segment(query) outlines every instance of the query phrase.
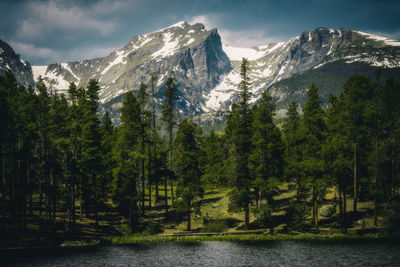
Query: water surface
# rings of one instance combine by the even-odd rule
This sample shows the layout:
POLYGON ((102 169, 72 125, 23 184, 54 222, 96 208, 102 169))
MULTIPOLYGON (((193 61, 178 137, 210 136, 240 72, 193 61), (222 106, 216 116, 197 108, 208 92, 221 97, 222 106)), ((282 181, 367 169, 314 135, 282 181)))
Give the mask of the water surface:
POLYGON ((273 266, 386 266, 400 266, 400 244, 391 242, 375 240, 331 241, 281 241, 218 242, 218 241, 188 243, 174 242, 151 244, 141 244, 129 246, 110 246, 95 248, 83 248, 21 251, 1 255, 0 265, 11 266, 135 266, 273 266))

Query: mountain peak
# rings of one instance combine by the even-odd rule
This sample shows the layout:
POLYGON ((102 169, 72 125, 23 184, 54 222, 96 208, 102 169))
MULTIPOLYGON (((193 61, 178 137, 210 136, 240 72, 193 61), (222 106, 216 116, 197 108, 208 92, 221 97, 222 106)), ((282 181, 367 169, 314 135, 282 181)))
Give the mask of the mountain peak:
POLYGON ((15 52, 10 45, 0 39, 0 75, 3 75, 7 70, 11 70, 17 81, 17 83, 26 87, 31 86, 29 85, 34 85, 34 81, 32 75, 32 71, 31 66, 28 62, 21 59, 19 55, 15 53, 15 52))
POLYGON ((166 28, 172 28, 176 27, 183 28, 189 24, 185 21, 180 21, 166 28))
MULTIPOLYGON (((190 109, 205 118, 214 114, 223 114, 236 99, 235 95, 240 81, 240 65, 243 57, 248 58, 250 66, 249 75, 252 81, 250 88, 252 95, 250 102, 254 104, 265 89, 275 100, 278 108, 284 110, 287 102, 294 100, 303 103, 306 88, 298 89, 298 84, 288 87, 278 87, 292 77, 314 72, 333 76, 338 70, 368 70, 380 66, 396 73, 400 67, 400 41, 386 37, 354 30, 340 28, 334 29, 320 27, 302 33, 284 42, 277 42, 251 48, 235 47, 223 44, 216 28, 207 31, 202 23, 189 24, 183 20, 162 29, 150 33, 137 35, 123 47, 102 58, 73 62, 52 64, 47 66, 33 66, 33 75, 36 79, 40 74, 50 87, 64 93, 70 82, 74 82, 79 86, 85 86, 90 79, 97 79, 101 87, 99 94, 103 109, 112 111, 114 120, 118 121, 119 108, 125 92, 137 89, 142 82, 147 82, 150 73, 157 73, 159 78, 157 84, 157 97, 161 99, 165 85, 167 77, 174 77, 177 89, 179 110, 186 116, 190 109)), ((13 65, 1 59, 5 54, 0 49, 0 67, 6 68, 13 65)), ((322 84, 321 91, 326 90, 326 85, 322 84)), ((320 82, 317 78, 316 83, 320 82)))

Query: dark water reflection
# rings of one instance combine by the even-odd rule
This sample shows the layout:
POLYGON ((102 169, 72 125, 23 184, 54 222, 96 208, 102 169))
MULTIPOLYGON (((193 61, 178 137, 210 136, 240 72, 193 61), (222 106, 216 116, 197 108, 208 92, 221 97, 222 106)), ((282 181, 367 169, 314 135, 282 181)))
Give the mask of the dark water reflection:
POLYGON ((36 250, 21 252, 6 253, 1 254, 0 265, 9 266, 194 266, 333 266, 400 266, 400 243, 373 240, 369 241, 362 240, 354 241, 262 241, 240 242, 208 242, 141 244, 130 246, 112 246, 96 248, 85 248, 42 250, 36 250))

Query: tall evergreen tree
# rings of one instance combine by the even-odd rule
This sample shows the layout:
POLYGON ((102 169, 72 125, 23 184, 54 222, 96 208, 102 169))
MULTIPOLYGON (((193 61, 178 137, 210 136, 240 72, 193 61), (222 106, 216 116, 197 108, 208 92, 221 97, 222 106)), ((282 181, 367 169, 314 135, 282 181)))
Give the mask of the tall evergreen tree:
POLYGON ((297 187, 296 194, 297 202, 305 197, 300 195, 302 191, 304 196, 304 184, 301 179, 301 173, 299 167, 301 160, 301 153, 302 137, 300 129, 300 125, 301 121, 300 115, 298 111, 299 107, 297 102, 293 101, 288 107, 287 116, 284 123, 283 127, 284 139, 286 147, 285 156, 285 164, 286 162, 285 171, 286 175, 290 178, 294 177, 297 187))
POLYGON ((105 203, 108 199, 108 195, 111 191, 112 179, 113 179, 112 175, 112 171, 114 167, 114 163, 112 157, 112 149, 115 143, 114 136, 114 127, 111 120, 110 116, 108 112, 106 112, 103 117, 100 127, 101 138, 102 158, 103 175, 100 178, 100 183, 99 190, 100 188, 99 196, 105 203))
POLYGON ((115 167, 113 171, 114 176, 113 189, 113 200, 117 202, 121 212, 129 218, 129 223, 132 228, 136 227, 138 221, 139 215, 137 203, 139 200, 138 188, 139 178, 139 174, 138 169, 139 165, 138 158, 136 157, 139 141, 138 139, 141 126, 140 115, 140 103, 132 92, 128 92, 125 97, 121 110, 121 120, 122 124, 118 129, 117 139, 113 151, 115 163, 115 167))
POLYGON ((233 189, 230 195, 231 204, 245 211, 245 227, 249 228, 249 216, 251 196, 250 189, 252 181, 249 170, 249 157, 251 150, 251 138, 252 134, 251 129, 251 115, 249 102, 250 98, 249 85, 250 85, 248 73, 249 67, 249 62, 243 57, 241 68, 241 76, 242 80, 239 84, 239 91, 238 95, 239 101, 237 104, 233 104, 228 114, 226 130, 232 147, 231 153, 232 171, 232 181, 233 189))
POLYGON ((151 149, 149 167, 151 171, 149 175, 150 179, 149 188, 149 206, 151 209, 151 185, 153 181, 155 184, 155 201, 158 202, 159 200, 159 187, 158 189, 159 182, 159 178, 156 174, 156 170, 157 166, 156 164, 157 150, 157 146, 158 134, 156 124, 156 98, 155 94, 158 76, 156 73, 150 74, 150 80, 149 84, 150 92, 151 118, 151 129, 150 134, 151 140, 150 145, 151 143, 151 149))
POLYGON ((199 142, 200 129, 197 124, 185 118, 180 124, 174 144, 176 154, 174 161, 178 179, 177 188, 177 196, 179 201, 177 205, 178 209, 187 213, 187 230, 191 231, 191 214, 194 207, 194 200, 198 197, 202 197, 203 193, 203 189, 200 180, 202 174, 199 164, 200 153, 199 142))
POLYGON ((342 95, 338 98, 331 95, 329 99, 329 107, 326 112, 327 136, 322 148, 322 153, 324 166, 324 170, 328 184, 331 185, 335 185, 338 190, 339 202, 339 220, 343 232, 347 234, 347 196, 351 188, 353 175, 352 172, 352 165, 353 161, 352 154, 353 148, 346 133, 344 122, 342 118, 343 106, 342 95))
POLYGON ((202 147, 204 156, 202 160, 202 166, 203 172, 202 183, 206 186, 214 188, 215 187, 224 187, 228 186, 228 178, 226 165, 227 155, 228 154, 226 135, 219 135, 214 132, 212 132, 204 137, 203 143, 205 144, 202 147))
POLYGON ((139 139, 140 145, 139 150, 141 161, 140 159, 141 168, 140 166, 141 172, 141 208, 143 215, 145 208, 145 183, 146 177, 145 179, 146 173, 145 166, 149 156, 146 150, 146 143, 149 143, 149 137, 150 117, 150 113, 147 109, 147 101, 148 97, 147 88, 147 84, 141 83, 138 93, 137 97, 140 104, 140 124, 139 139))
MULTIPOLYGON (((172 181, 173 177, 172 173, 173 153, 172 149, 173 139, 173 130, 176 123, 175 120, 175 112, 176 90, 172 76, 167 79, 166 85, 167 87, 165 91, 163 104, 162 107, 162 119, 166 125, 168 135, 169 155, 170 184, 171 192, 172 206, 174 206, 174 202, 173 185, 172 181)), ((165 178, 165 197, 166 213, 168 213, 167 190, 167 178, 165 178)))
POLYGON ((318 228, 318 201, 326 194, 326 184, 323 178, 323 167, 321 151, 322 151, 322 144, 324 140, 325 130, 326 128, 324 118, 324 112, 321 106, 321 100, 318 94, 318 89, 313 83, 307 92, 307 99, 304 108, 303 124, 305 137, 305 140, 303 148, 302 166, 302 170, 308 181, 311 191, 313 207, 313 222, 315 227, 318 228))
POLYGON ((283 160, 284 146, 279 128, 274 124, 273 117, 275 114, 275 104, 272 103, 272 97, 270 96, 264 91, 262 94, 259 104, 254 106, 252 112, 253 116, 252 131, 253 129, 252 144, 252 150, 250 156, 251 176, 255 178, 253 185, 253 189, 256 194, 255 198, 258 206, 258 202, 265 198, 266 202, 258 211, 264 213, 264 218, 269 217, 268 221, 271 233, 273 233, 274 225, 272 218, 272 212, 274 209, 274 201, 273 196, 276 191, 280 179, 283 175, 283 160))
POLYGON ((360 177, 367 176, 367 165, 358 163, 366 162, 365 157, 370 149, 371 126, 371 122, 373 114, 372 110, 373 90, 373 86, 367 77, 359 75, 353 75, 348 79, 344 85, 343 98, 344 103, 343 110, 343 118, 348 137, 353 146, 353 176, 354 180, 353 185, 353 208, 354 212, 357 212, 357 207, 360 177))
POLYGON ((99 220, 98 216, 99 188, 99 180, 101 173, 101 161, 102 155, 100 127, 99 119, 97 114, 98 104, 98 94, 100 87, 96 80, 90 80, 86 92, 87 97, 84 103, 83 110, 84 120, 82 126, 82 135, 81 139, 82 147, 82 159, 80 167, 84 175, 84 179, 82 181, 83 206, 86 210, 88 215, 90 211, 94 211, 97 225, 99 220))

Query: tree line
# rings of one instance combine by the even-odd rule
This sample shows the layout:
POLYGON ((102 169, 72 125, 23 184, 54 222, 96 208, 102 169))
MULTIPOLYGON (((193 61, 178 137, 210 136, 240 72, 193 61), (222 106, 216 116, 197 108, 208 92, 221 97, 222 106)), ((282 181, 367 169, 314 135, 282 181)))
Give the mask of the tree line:
POLYGON ((155 95, 158 78, 156 74, 151 74, 147 83, 141 83, 140 89, 126 93, 121 109, 121 125, 114 127, 107 111, 100 117, 99 108, 99 83, 92 79, 85 88, 70 84, 67 94, 59 94, 47 87, 40 77, 35 87, 24 88, 18 85, 11 71, 0 77, 0 114, 1 118, 0 147, 1 229, 26 226, 28 217, 35 215, 42 233, 74 230, 76 222, 86 216, 94 218, 97 225, 100 219, 99 213, 112 201, 134 229, 143 215, 156 203, 162 203, 167 219, 172 207, 187 218, 187 230, 191 229, 191 214, 196 211, 206 189, 220 187, 229 188, 230 210, 243 211, 245 215, 245 227, 249 228, 251 212, 261 227, 268 227, 273 234, 275 223, 273 214, 278 210, 275 197, 282 183, 291 182, 295 183, 296 193, 286 212, 288 227, 303 230, 311 225, 318 229, 320 207, 328 191, 334 190, 339 211, 338 220, 344 233, 356 217, 359 200, 369 200, 374 202, 374 224, 378 223, 378 216, 391 210, 399 193, 400 105, 400 85, 392 79, 382 82, 377 69, 375 81, 359 74, 349 77, 340 96, 330 96, 328 104, 323 106, 316 85, 311 85, 307 92, 307 99, 302 110, 297 102, 291 102, 283 123, 278 125, 274 119, 276 106, 271 96, 264 92, 255 104, 250 104, 251 95, 248 60, 243 59, 240 74, 242 79, 238 87, 238 102, 232 105, 226 116, 226 125, 223 132, 205 134, 202 129, 191 117, 182 119, 178 115, 176 88, 172 77, 167 79, 160 111, 155 95), (63 214, 63 227, 56 223, 57 214, 63 214), (349 212, 346 204, 351 196, 354 208, 349 212), (308 214, 313 218, 309 223, 308 214))

